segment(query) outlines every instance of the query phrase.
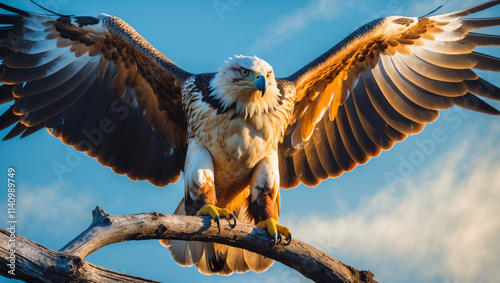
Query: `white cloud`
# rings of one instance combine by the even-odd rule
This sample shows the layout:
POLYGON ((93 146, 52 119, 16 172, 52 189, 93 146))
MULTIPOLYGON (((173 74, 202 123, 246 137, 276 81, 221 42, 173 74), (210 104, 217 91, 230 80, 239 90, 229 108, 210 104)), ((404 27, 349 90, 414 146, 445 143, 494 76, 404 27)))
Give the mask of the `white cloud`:
POLYGON ((263 36, 259 37, 253 45, 249 48, 250 52, 256 52, 254 51, 264 52, 268 51, 290 39, 306 28, 310 24, 315 21, 322 20, 330 20, 334 16, 338 15, 342 9, 342 8, 353 4, 348 4, 349 1, 325 0, 316 0, 311 2, 302 8, 281 17, 272 22, 265 30, 266 30, 263 36))
POLYGON ((496 125, 489 130, 490 136, 472 135, 444 154, 431 161, 428 167, 418 172, 395 191, 389 188, 382 188, 378 194, 362 203, 359 208, 344 215, 337 219, 331 219, 318 215, 305 218, 288 215, 282 218, 284 224, 289 226, 298 238, 358 268, 365 268, 374 272, 380 282, 427 282, 431 280, 469 282, 496 282, 499 275, 498 264, 500 260, 500 218, 500 151, 497 144, 500 139, 500 126, 496 125))
MULTIPOLYGON (((60 245, 66 240, 70 240, 76 236, 86 228, 91 222, 91 211, 95 202, 92 197, 85 193, 86 189, 69 188, 65 183, 59 183, 49 186, 33 186, 26 183, 21 183, 17 189, 18 193, 16 200, 17 206, 16 211, 18 218, 19 233, 24 236, 36 241, 45 241, 40 244, 49 245, 46 239, 50 239, 50 243, 60 245)), ((60 248, 63 246, 51 247, 54 248, 60 248)))

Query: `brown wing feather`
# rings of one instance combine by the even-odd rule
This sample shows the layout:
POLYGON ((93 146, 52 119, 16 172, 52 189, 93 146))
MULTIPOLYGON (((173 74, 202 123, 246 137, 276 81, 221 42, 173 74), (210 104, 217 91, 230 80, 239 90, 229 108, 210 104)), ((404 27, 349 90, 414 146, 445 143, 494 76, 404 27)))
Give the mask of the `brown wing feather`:
POLYGON ((438 119, 439 110, 449 108, 454 105, 485 113, 499 115, 499 111, 480 99, 476 95, 500 101, 500 89, 479 77, 472 69, 500 72, 500 59, 473 51, 478 46, 500 46, 500 36, 475 33, 469 31, 500 25, 500 18, 482 19, 466 19, 460 18, 499 4, 496 0, 454 13, 420 18, 390 17, 374 21, 362 27, 331 49, 286 79, 296 84, 296 103, 290 126, 283 142, 279 147, 281 183, 286 188, 297 186, 301 182, 307 185, 315 185, 325 178, 338 176, 355 168, 356 164, 364 164, 372 157, 378 156, 382 150, 390 149, 396 142, 404 140, 407 135, 420 133, 426 124, 438 119))
POLYGON ((0 82, 4 84, 0 90, 1 104, 15 99, 13 106, 0 119, 0 130, 16 123, 5 139, 19 135, 26 136, 43 127, 49 128, 49 132, 67 144, 96 158, 104 165, 109 166, 117 173, 124 174, 134 180, 148 180, 159 187, 176 181, 183 166, 187 137, 185 120, 182 105, 181 86, 190 74, 179 68, 142 38, 139 34, 123 21, 112 16, 100 15, 89 17, 61 17, 50 15, 36 15, 21 11, 0 3, 0 7, 15 14, 0 15, 0 22, 3 26, 0 35, 0 54, 2 61, 0 72, 0 82))

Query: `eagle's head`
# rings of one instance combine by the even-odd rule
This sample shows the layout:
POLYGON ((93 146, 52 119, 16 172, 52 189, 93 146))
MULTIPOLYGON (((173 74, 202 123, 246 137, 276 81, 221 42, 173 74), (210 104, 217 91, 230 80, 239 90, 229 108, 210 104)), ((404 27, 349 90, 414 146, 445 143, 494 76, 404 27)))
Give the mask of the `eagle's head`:
POLYGON ((274 109, 278 106, 280 95, 273 69, 267 62, 255 56, 241 56, 231 58, 223 64, 215 76, 210 85, 213 91, 212 96, 220 101, 222 106, 226 108, 234 106, 237 114, 245 113, 246 118, 258 114, 267 113, 269 110, 274 109))

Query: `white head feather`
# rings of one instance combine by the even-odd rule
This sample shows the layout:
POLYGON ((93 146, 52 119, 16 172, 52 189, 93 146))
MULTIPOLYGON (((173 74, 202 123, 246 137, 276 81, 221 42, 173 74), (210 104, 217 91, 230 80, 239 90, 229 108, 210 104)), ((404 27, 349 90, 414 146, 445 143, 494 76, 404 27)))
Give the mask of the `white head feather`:
POLYGON ((219 71, 209 85, 213 91, 211 95, 222 103, 222 107, 225 109, 235 104, 237 114, 245 113, 245 118, 251 118, 255 115, 260 115, 278 107, 280 95, 272 67, 265 61, 255 56, 250 56, 236 55, 235 58, 230 58, 220 67, 219 71), (263 95, 260 91, 248 84, 238 82, 244 78, 241 72, 242 68, 248 70, 256 74, 260 73, 265 75, 269 74, 269 78, 266 79, 266 93, 263 95))

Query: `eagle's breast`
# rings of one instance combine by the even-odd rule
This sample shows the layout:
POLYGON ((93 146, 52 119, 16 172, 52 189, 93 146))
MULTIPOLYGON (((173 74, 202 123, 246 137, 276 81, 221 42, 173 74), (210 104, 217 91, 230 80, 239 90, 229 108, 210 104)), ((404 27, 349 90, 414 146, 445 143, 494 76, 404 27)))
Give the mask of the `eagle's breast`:
MULTIPOLYGON (((209 95, 210 90, 203 87, 209 85, 195 80, 201 80, 194 75, 185 85, 184 92, 184 104, 188 127, 189 139, 194 140, 208 149, 211 155, 214 164, 216 187, 220 188, 235 187, 243 188, 248 184, 253 168, 265 157, 277 150, 279 143, 283 137, 290 118, 293 105, 289 96, 283 97, 279 107, 270 111, 249 117, 243 113, 237 113, 236 107, 225 107, 209 95)), ((210 76, 202 79, 209 80, 210 76)))

